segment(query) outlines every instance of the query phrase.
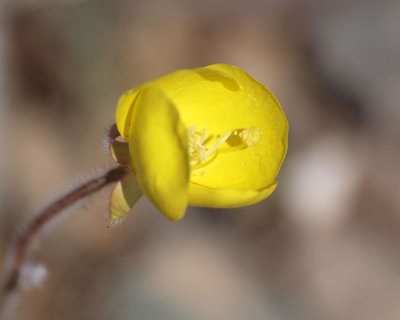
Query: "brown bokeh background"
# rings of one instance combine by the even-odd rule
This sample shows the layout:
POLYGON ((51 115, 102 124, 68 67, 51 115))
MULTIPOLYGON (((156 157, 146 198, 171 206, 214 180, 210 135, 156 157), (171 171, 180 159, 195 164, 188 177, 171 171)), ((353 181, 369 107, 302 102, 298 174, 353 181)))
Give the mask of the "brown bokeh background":
POLYGON ((400 318, 400 150, 399 146, 400 126, 400 5, 398 1, 228 0, 113 0, 24 0, 20 1, 2 0, 0 8, 0 261, 4 267, 7 248, 16 232, 38 210, 69 188, 113 166, 103 144, 104 133, 113 122, 116 101, 122 92, 142 82, 177 69, 197 67, 220 62, 240 66, 271 89, 281 102, 290 123, 289 151, 278 178, 280 185, 271 197, 257 205, 233 210, 189 208, 183 221, 175 223, 165 220, 146 199, 141 199, 124 223, 110 230, 105 227, 110 188, 70 210, 43 231, 29 252, 29 262, 45 264, 49 274, 48 279, 39 289, 27 290, 18 297, 18 304, 9 319, 175 319, 181 319, 368 320, 400 318))

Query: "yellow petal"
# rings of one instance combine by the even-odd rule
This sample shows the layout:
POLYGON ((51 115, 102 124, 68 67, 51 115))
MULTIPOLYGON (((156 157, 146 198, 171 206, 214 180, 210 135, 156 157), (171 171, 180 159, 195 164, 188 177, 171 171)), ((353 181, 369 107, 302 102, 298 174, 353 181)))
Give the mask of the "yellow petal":
MULTIPOLYGON (((157 79, 151 82, 158 85, 176 106, 182 120, 186 127, 193 125, 199 130, 206 129, 208 134, 213 135, 214 138, 221 137, 227 133, 250 128, 258 128, 261 133, 261 138, 256 145, 245 148, 232 148, 232 152, 222 152, 208 165, 198 170, 193 170, 191 177, 192 182, 215 189, 220 188, 250 189, 257 190, 273 182, 279 171, 287 150, 288 123, 278 101, 266 87, 252 78, 243 69, 223 64, 218 64, 199 69, 178 71, 157 79)), ((230 149, 228 143, 224 143, 221 148, 230 149)))
POLYGON ((129 144, 125 142, 122 142, 115 140, 111 143, 110 149, 110 153, 115 162, 125 165, 129 165, 130 161, 129 146, 129 144))
POLYGON ((250 205, 258 202, 269 196, 275 189, 278 183, 275 180, 272 184, 259 190, 222 189, 212 189, 200 185, 189 183, 189 205, 202 207, 223 208, 233 208, 250 205))
POLYGON ((131 209, 142 194, 136 178, 134 173, 132 171, 117 183, 113 190, 111 197, 111 209, 109 227, 116 221, 122 218, 129 213, 130 209, 131 209))
POLYGON ((139 88, 135 88, 128 91, 123 94, 120 98, 118 102, 116 113, 116 124, 119 132, 124 139, 128 141, 129 137, 129 133, 131 128, 131 123, 132 117, 131 115, 133 111, 133 106, 138 95, 139 88))
POLYGON ((157 86, 149 86, 141 91, 134 106, 135 110, 132 114, 132 130, 129 141, 130 151, 134 165, 137 170, 137 178, 143 192, 158 210, 171 220, 178 220, 183 217, 187 203, 187 193, 189 177, 188 146, 186 127, 181 123, 179 115, 174 105, 157 86))
MULTIPOLYGON (((212 121, 204 122, 203 126, 207 126, 207 131, 223 136, 226 132, 251 128, 258 128, 262 134, 260 141, 255 145, 243 149, 239 149, 229 152, 222 152, 205 168, 193 173, 190 181, 213 188, 219 188, 258 189, 271 183, 277 175, 286 153, 287 149, 288 123, 280 105, 273 95, 266 87, 249 76, 246 72, 239 68, 226 65, 214 65, 206 68, 226 73, 236 80, 242 90, 233 92, 225 89, 225 99, 207 108, 206 113, 212 121)), ((229 147, 228 140, 223 147, 229 151, 229 147)), ((196 113, 196 110, 190 110, 191 113, 196 113)))

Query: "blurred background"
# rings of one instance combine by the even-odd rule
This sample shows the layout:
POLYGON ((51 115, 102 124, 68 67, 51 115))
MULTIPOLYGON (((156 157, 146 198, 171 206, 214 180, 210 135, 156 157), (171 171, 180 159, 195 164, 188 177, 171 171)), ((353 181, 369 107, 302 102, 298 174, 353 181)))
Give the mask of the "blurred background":
POLYGON ((64 191, 113 166, 103 144, 106 131, 113 124, 116 103, 121 93, 145 81, 177 69, 198 67, 220 62, 240 66, 271 89, 282 104, 290 124, 289 151, 278 178, 280 185, 271 197, 257 205, 235 210, 213 210, 190 207, 182 222, 168 222, 143 197, 120 227, 106 229, 106 218, 111 187, 74 208, 43 231, 29 252, 29 262, 45 264, 49 279, 38 289, 28 290, 19 296, 18 306, 9 319, 191 319, 355 320, 400 319, 400 150, 399 146, 400 126, 400 1, 219 0, 85 0, 1 0, 0 9, 0 275, 4 274, 7 249, 14 235, 29 218, 64 191))

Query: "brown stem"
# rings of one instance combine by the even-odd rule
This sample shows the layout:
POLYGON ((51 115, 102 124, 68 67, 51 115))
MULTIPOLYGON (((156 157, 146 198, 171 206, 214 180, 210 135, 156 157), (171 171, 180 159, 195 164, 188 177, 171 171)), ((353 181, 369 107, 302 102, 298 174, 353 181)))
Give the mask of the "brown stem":
POLYGON ((54 217, 58 215, 61 211, 83 198, 99 190, 108 184, 116 182, 126 175, 127 171, 127 168, 123 166, 119 166, 98 177, 91 179, 60 198, 45 209, 30 221, 25 229, 17 236, 12 250, 13 254, 10 272, 0 292, 0 303, 18 287, 18 279, 20 274, 20 270, 26 254, 27 248, 36 234, 40 231, 42 227, 54 217))

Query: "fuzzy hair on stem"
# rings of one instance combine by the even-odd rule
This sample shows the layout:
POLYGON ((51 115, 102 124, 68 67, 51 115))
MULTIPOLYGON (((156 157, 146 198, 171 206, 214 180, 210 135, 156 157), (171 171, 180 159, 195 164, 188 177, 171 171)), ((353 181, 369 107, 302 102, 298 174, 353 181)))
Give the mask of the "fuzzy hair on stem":
POLYGON ((35 235, 50 221, 66 208, 78 201, 101 189, 107 185, 118 181, 127 174, 128 168, 124 166, 118 166, 97 177, 91 179, 85 182, 63 196, 48 206, 31 220, 21 231, 17 236, 15 241, 12 247, 10 261, 10 269, 0 290, 0 312, 5 302, 10 295, 18 289, 21 270, 28 247, 35 235))

